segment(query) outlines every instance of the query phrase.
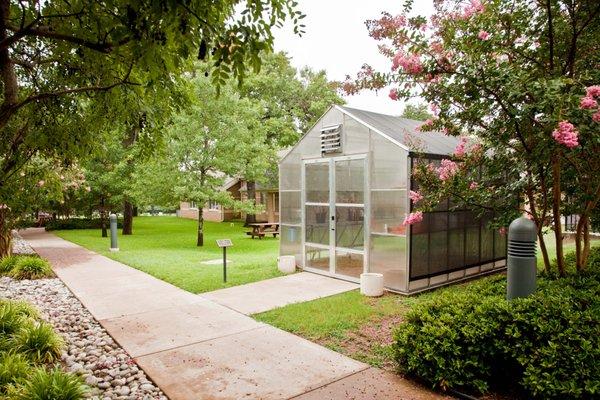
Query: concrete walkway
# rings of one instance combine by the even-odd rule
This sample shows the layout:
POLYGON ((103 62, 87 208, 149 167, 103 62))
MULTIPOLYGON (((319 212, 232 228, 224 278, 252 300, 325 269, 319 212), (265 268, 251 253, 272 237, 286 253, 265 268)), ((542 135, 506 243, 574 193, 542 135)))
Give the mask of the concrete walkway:
POLYGON ((201 294, 202 297, 247 315, 259 313, 294 303, 304 302, 349 291, 360 288, 358 284, 307 272, 301 272, 295 274, 227 288, 201 294))
POLYGON ((296 336, 256 321, 241 313, 197 295, 191 294, 142 272, 78 246, 39 229, 28 229, 21 234, 41 256, 49 260, 58 276, 82 302, 115 340, 127 351, 171 400, 204 399, 301 399, 435 399, 439 397, 391 374, 385 373, 296 336))

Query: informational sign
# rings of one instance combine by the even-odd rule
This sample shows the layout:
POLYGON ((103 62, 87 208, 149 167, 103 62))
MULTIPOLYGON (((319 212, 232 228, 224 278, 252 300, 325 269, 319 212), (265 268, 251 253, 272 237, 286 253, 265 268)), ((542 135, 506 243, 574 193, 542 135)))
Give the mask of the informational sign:
POLYGON ((227 247, 231 247, 233 244, 231 240, 232 239, 219 239, 215 242, 217 242, 218 247, 223 248, 227 247))

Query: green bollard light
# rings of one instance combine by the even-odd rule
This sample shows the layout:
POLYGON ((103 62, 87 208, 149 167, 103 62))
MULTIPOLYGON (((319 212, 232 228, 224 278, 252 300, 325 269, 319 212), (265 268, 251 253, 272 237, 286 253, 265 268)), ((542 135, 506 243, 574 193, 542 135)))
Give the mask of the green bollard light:
POLYGON ((114 213, 109 215, 110 226, 111 240, 110 251, 115 252, 119 251, 118 245, 117 242, 117 217, 114 213))

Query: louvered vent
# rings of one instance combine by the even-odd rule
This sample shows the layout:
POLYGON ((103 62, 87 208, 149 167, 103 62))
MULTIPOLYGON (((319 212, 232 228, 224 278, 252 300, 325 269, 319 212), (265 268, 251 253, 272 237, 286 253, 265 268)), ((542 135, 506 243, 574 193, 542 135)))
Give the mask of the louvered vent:
POLYGON ((323 155, 333 153, 340 153, 342 150, 341 135, 342 129, 342 125, 336 125, 334 126, 326 127, 321 130, 320 138, 321 142, 321 154, 323 155))

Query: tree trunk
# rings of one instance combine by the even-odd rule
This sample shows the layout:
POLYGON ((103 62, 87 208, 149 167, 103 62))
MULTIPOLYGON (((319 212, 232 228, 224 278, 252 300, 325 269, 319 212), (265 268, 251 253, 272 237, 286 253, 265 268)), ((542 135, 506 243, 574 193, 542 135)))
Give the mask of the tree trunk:
POLYGON ((552 189, 553 197, 553 203, 552 205, 553 209, 554 231, 556 242, 556 253, 557 267, 560 275, 565 276, 565 267, 564 262, 563 243, 560 206, 561 202, 560 164, 560 160, 559 156, 555 156, 552 163, 553 179, 553 185, 552 189))
POLYGON ((11 230, 8 226, 7 221, 7 216, 8 210, 5 208, 0 208, 0 259, 11 255, 12 251, 12 235, 11 230))
POLYGON ((127 200, 125 200, 124 203, 123 219, 123 223, 122 234, 125 235, 132 235, 133 213, 133 205, 127 200))
MULTIPOLYGON (((537 228, 537 235, 540 243, 540 247, 543 259, 544 265, 544 270, 549 273, 550 269, 550 261, 543 234, 543 230, 545 215, 539 216, 535 203, 535 199, 532 192, 531 188, 528 188, 527 195, 529 199, 531 215, 532 215, 536 224, 537 228)), ((545 206, 541 209, 545 211, 545 206)))
POLYGON ((105 204, 105 200, 103 196, 101 199, 100 219, 101 225, 101 236, 103 237, 107 237, 107 218, 105 204))
POLYGON ((203 226, 204 222, 203 215, 203 209, 200 205, 198 208, 198 217, 197 238, 197 245, 198 247, 202 247, 204 243, 204 235, 203 226))
MULTIPOLYGON (((254 181, 248 181, 247 184, 247 192, 248 200, 252 202, 253 205, 256 205, 256 186, 254 181)), ((245 223, 244 226, 250 226, 248 225, 256 222, 256 214, 246 213, 245 223)))

